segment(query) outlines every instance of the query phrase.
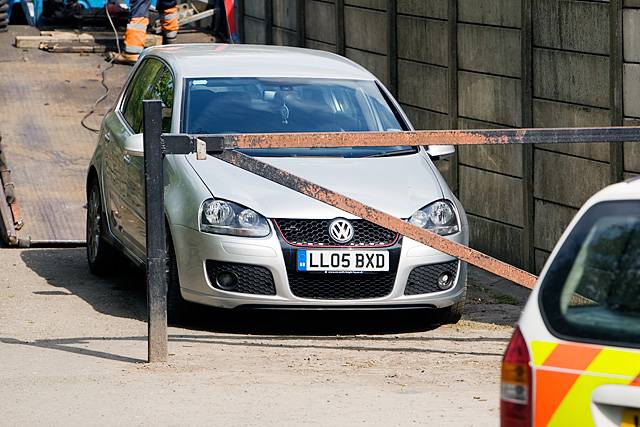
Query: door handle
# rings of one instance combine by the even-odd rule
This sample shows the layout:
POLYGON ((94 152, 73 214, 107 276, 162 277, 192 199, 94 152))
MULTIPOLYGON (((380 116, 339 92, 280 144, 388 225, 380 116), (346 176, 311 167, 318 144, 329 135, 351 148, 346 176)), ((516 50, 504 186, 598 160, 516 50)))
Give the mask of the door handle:
POLYGON ((131 162, 131 156, 128 154, 124 154, 123 156, 123 160, 125 164, 125 165, 129 165, 131 162))

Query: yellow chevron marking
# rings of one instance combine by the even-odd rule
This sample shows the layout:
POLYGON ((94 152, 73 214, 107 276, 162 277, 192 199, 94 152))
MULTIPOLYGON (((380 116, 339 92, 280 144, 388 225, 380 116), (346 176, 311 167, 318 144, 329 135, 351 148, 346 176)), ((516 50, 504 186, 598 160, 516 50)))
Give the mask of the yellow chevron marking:
POLYGON ((533 354, 533 360, 534 366, 542 366, 548 357, 556 347, 557 347, 558 343, 538 341, 534 341, 531 343, 531 347, 533 354))

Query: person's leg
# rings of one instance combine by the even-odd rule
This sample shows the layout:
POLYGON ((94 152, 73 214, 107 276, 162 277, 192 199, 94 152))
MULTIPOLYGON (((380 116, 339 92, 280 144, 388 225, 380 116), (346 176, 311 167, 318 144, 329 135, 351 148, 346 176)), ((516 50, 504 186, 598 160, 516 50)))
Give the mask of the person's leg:
POLYGON ((214 41, 218 43, 223 43, 227 42, 228 38, 228 29, 225 6, 224 0, 214 0, 212 4, 214 11, 212 26, 212 33, 214 37, 214 41))
POLYGON ((148 13, 149 15, 150 0, 130 0, 130 13, 128 25, 127 25, 124 39, 125 49, 125 53, 132 57, 135 57, 135 61, 144 48, 147 29, 149 24, 148 13))
POLYGON ((161 22, 164 40, 164 43, 171 44, 177 36, 179 26, 178 17, 177 0, 158 0, 157 8, 161 16, 161 22))

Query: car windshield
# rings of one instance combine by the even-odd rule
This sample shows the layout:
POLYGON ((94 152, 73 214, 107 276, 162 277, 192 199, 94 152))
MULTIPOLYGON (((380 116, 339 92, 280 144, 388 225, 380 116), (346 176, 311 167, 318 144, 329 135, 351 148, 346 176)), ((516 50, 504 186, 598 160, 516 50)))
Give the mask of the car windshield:
MULTIPOLYGON (((394 131, 406 130, 375 82, 367 81, 316 79, 232 78, 193 78, 186 80, 186 85, 182 123, 182 131, 187 133, 204 134, 277 133, 326 132, 394 131)), ((360 157, 398 155, 417 152, 416 148, 405 146, 387 147, 349 147, 329 148, 241 150, 246 154, 257 156, 321 156, 360 157)))
POLYGON ((592 342, 636 347, 640 346, 640 201, 617 201, 601 203, 589 209, 574 228, 554 259, 541 286, 540 303, 544 317, 550 329, 565 337, 592 342))

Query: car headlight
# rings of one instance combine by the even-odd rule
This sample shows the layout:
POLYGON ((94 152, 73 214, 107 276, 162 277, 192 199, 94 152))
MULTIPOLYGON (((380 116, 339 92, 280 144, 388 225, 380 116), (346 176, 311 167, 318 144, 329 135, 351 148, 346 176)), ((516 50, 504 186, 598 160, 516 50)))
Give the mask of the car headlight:
POLYGON ((431 231, 443 236, 451 235, 458 232, 459 228, 456 214, 452 204, 444 199, 433 203, 419 210, 412 215, 409 220, 411 224, 431 231))
POLYGON ((200 211, 200 229, 204 232, 251 237, 264 237, 270 234, 270 227, 265 217, 250 209, 229 201, 209 199, 204 201, 200 211))

